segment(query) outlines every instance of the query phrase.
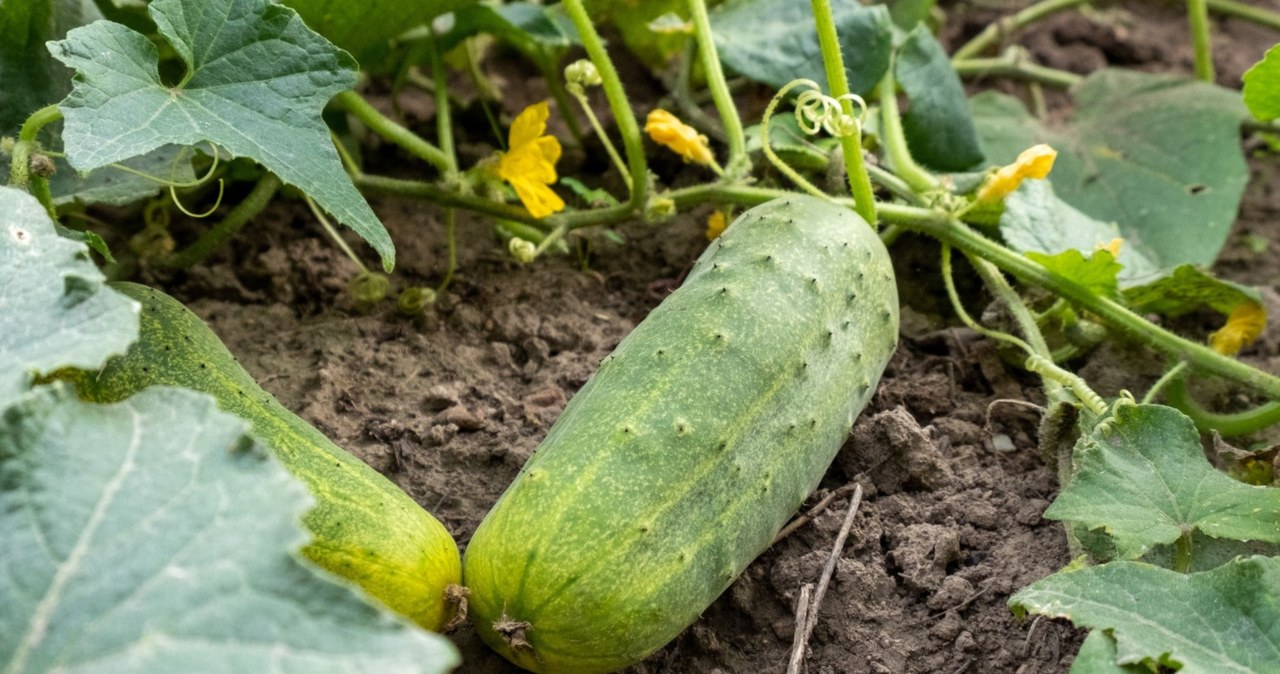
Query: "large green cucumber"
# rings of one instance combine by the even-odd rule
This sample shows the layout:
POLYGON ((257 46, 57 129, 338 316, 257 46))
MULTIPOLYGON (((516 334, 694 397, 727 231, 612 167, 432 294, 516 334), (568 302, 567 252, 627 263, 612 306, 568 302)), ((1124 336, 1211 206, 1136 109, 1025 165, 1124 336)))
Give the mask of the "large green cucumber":
POLYGON ((816 198, 796 196, 770 202, 745 212, 698 260, 683 285, 662 303, 606 358, 590 381, 577 393, 538 449, 474 534, 464 556, 464 576, 471 592, 471 615, 482 638, 514 663, 537 672, 572 673, 610 672, 636 662, 677 636, 759 555, 819 482, 876 386, 897 341, 898 309, 895 282, 887 252, 870 226, 853 212, 816 198))
POLYGON ((101 371, 74 375, 80 397, 97 402, 117 402, 153 385, 179 386, 211 394, 222 409, 249 421, 254 435, 272 449, 284 466, 307 485, 317 504, 303 518, 314 538, 301 552, 319 566, 356 583, 371 596, 428 629, 439 631, 453 616, 453 607, 446 597, 447 587, 461 583, 460 558, 455 542, 443 526, 396 485, 357 458, 343 450, 257 385, 201 318, 164 293, 145 286, 120 282, 112 287, 142 303, 140 336, 125 356, 111 360, 101 371))

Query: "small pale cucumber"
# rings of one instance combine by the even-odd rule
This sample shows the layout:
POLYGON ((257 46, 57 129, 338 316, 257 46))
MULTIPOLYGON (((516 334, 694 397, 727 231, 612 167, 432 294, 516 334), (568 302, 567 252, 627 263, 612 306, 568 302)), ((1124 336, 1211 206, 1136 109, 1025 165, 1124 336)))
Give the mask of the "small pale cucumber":
POLYGON ((686 281, 633 330, 574 397, 538 449, 476 531, 465 553, 464 576, 471 591, 471 615, 481 637, 515 664, 537 672, 564 674, 611 672, 642 659, 678 635, 759 555, 819 482, 875 388, 897 342, 898 296, 888 254, 872 228, 853 212, 816 198, 796 196, 770 202, 747 211, 697 260, 686 281))
POLYGON ((460 584, 460 557, 455 543, 445 527, 387 478, 338 446, 259 387, 205 323, 176 300, 159 291, 137 284, 119 283, 111 286, 142 303, 140 337, 125 356, 111 360, 101 371, 73 375, 80 397, 95 402, 120 401, 152 385, 180 386, 212 395, 221 408, 250 422, 253 434, 271 449, 286 468, 305 483, 317 503, 303 518, 314 539, 301 552, 317 565, 360 586, 368 594, 427 629, 439 631, 453 618, 454 606, 446 596, 448 586, 460 584))

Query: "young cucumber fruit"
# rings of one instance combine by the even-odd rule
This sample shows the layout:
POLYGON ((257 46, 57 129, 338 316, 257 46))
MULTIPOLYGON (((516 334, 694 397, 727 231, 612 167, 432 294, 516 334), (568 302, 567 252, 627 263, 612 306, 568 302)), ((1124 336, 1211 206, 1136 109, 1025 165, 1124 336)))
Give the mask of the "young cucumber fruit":
POLYGON ((529 670, 559 674, 613 672, 643 658, 677 636, 759 555, 819 482, 877 384, 897 341, 899 305, 889 255, 871 227, 852 211, 815 198, 794 195, 747 210, 697 261, 685 282, 626 337, 573 399, 537 450, 476 531, 465 553, 464 575, 471 591, 471 614, 480 637, 514 663, 529 670))
POLYGON ((121 283, 112 287, 142 303, 140 336, 125 356, 111 360, 100 372, 79 373, 75 378, 80 397, 97 402, 120 401, 152 385, 180 386, 212 395, 222 409, 250 422, 253 434, 271 449, 285 467, 304 482, 317 502, 302 520, 314 537, 301 553, 319 566, 358 585, 368 594, 427 629, 440 631, 453 616, 454 607, 446 596, 448 586, 460 584, 460 556, 450 533, 401 489, 359 459, 343 450, 257 385, 205 323, 176 300, 159 291, 141 285, 121 283))

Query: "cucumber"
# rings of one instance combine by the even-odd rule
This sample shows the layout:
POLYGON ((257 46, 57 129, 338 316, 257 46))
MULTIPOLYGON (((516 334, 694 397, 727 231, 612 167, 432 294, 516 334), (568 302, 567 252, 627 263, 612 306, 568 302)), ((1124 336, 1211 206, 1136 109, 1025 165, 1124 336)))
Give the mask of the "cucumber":
POLYGON ((305 483, 317 502, 302 520, 314 537, 301 553, 319 566, 360 586, 366 593, 425 628, 439 632, 453 617, 455 601, 445 596, 449 586, 460 584, 460 557, 454 540, 443 526, 391 481, 335 444, 257 385, 207 325, 179 302, 158 290, 130 283, 116 283, 111 286, 142 303, 140 334, 125 356, 111 360, 101 371, 73 374, 79 396, 92 402, 116 402, 155 384, 183 387, 210 394, 221 408, 250 422, 253 435, 270 447, 284 466, 305 483))
POLYGON ((871 227, 853 212, 813 197, 793 196, 749 209, 697 260, 686 281, 627 336, 580 391, 476 531, 463 557, 472 618, 480 637, 518 666, 537 672, 576 673, 612 672, 642 659, 678 635, 759 555, 819 482, 877 384, 897 341, 898 296, 888 254, 871 227))

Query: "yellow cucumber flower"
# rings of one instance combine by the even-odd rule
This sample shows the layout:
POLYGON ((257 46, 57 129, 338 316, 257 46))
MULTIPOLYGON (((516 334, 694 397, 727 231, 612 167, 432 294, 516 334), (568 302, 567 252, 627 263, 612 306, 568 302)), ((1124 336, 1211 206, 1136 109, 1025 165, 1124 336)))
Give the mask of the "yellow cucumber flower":
POLYGON ((1046 144, 1038 144, 1022 152, 1013 163, 1002 167, 985 181, 978 193, 977 200, 982 203, 992 203, 1001 201, 1018 187, 1025 178, 1044 179, 1049 174, 1058 152, 1046 144))
POLYGON ((725 230, 727 226, 727 219, 725 213, 720 210, 715 210, 708 216, 706 230, 706 237, 710 242, 719 237, 725 230))
POLYGON ((566 203, 548 186, 557 180, 555 165, 561 155, 562 149, 560 143, 554 136, 544 135, 549 114, 548 102, 544 101, 529 106, 518 115, 511 126, 507 152, 500 154, 496 169, 497 175, 512 185, 521 201, 534 218, 542 218, 564 209, 566 203))
POLYGON ((686 162, 691 162, 706 166, 716 166, 715 158, 708 145, 708 139, 667 111, 660 109, 655 109, 648 114, 644 130, 653 140, 682 156, 686 162))
POLYGON ((1233 309, 1223 327, 1209 336, 1210 348, 1223 355, 1234 356, 1245 346, 1251 343, 1261 335, 1266 325, 1266 311, 1259 303, 1245 301, 1233 309))

